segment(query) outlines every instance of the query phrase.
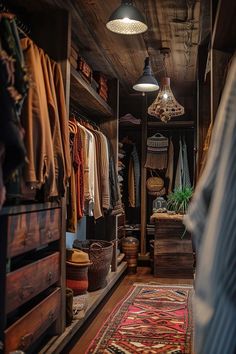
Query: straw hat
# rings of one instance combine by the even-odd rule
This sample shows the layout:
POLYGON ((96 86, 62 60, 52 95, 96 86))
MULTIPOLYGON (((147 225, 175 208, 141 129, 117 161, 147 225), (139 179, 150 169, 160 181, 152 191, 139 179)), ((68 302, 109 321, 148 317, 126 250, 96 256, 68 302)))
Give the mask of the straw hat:
POLYGON ((92 264, 89 259, 89 257, 87 253, 77 249, 71 248, 73 249, 67 249, 66 252, 66 263, 70 265, 79 266, 87 266, 92 264))

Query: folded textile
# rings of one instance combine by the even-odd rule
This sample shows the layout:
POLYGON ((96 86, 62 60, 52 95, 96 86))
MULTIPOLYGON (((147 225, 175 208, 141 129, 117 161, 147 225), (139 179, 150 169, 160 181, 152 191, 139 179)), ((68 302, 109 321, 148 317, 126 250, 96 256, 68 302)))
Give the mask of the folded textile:
POLYGON ((119 122, 122 124, 123 123, 128 123, 137 124, 137 125, 141 124, 141 119, 138 119, 131 114, 129 113, 119 118, 119 122))
POLYGON ((123 159, 125 155, 121 153, 118 153, 118 157, 121 159, 123 159))

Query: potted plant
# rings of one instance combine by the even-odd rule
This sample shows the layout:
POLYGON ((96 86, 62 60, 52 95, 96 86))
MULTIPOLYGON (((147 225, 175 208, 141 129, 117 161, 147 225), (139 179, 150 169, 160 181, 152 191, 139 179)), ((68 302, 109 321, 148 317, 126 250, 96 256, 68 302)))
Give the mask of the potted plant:
POLYGON ((193 188, 191 187, 182 187, 184 188, 179 188, 174 190, 173 192, 168 195, 167 200, 167 208, 169 211, 173 211, 180 214, 185 214, 187 210, 188 206, 193 194, 193 188))

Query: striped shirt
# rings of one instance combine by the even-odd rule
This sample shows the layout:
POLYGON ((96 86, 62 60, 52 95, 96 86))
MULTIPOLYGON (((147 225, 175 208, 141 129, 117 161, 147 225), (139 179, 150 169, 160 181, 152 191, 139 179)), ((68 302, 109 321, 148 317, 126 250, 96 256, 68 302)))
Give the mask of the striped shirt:
POLYGON ((234 58, 230 69, 217 115, 205 169, 198 184, 187 215, 184 222, 189 230, 193 235, 198 255, 195 290, 195 317, 196 329, 195 342, 197 354, 236 354, 236 348, 236 59, 234 58))

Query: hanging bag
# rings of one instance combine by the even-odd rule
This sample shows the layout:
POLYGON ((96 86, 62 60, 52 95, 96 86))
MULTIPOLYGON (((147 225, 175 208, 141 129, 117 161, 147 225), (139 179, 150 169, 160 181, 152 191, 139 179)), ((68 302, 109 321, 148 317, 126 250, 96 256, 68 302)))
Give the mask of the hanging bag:
POLYGON ((156 133, 156 134, 150 137, 148 137, 147 142, 147 155, 146 160, 145 167, 148 168, 156 170, 162 170, 167 168, 168 158, 168 153, 169 139, 161 134, 160 133, 156 133))

